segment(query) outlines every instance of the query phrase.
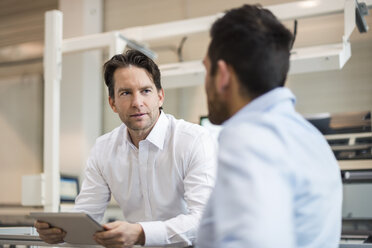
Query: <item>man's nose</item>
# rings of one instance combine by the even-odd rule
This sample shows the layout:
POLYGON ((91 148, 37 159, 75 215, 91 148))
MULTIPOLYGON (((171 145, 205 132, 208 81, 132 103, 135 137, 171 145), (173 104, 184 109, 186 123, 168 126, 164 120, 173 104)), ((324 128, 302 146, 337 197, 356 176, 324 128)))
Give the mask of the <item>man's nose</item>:
POLYGON ((136 93, 134 95, 133 93, 132 102, 132 106, 135 107, 141 107, 143 104, 143 97, 140 95, 142 94, 136 93))

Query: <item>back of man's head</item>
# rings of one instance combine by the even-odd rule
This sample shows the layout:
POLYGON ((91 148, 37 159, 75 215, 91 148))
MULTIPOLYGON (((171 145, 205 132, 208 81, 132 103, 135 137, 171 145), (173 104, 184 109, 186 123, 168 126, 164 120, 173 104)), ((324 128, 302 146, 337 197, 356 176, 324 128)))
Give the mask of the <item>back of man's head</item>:
POLYGON ((275 16, 268 10, 256 5, 244 5, 241 7, 230 10, 213 24, 210 33, 212 39, 208 51, 208 56, 211 62, 211 76, 215 75, 217 68, 217 61, 221 59, 233 68, 241 84, 243 92, 255 97, 263 94, 279 86, 284 85, 289 67, 289 59, 291 46, 293 37, 290 31, 281 24, 275 16))

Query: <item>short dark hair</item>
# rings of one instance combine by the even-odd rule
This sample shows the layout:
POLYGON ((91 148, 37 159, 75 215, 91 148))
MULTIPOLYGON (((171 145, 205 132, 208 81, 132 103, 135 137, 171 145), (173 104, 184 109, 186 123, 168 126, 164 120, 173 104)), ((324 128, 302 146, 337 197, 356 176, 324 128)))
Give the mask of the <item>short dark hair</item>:
POLYGON ((113 100, 115 95, 114 93, 115 83, 113 77, 116 69, 121 68, 125 68, 131 65, 141 68, 145 69, 147 73, 150 74, 155 85, 158 90, 162 89, 160 77, 160 71, 158 67, 154 62, 154 61, 142 53, 136 50, 129 50, 124 54, 119 54, 115 55, 103 65, 104 71, 104 78, 106 86, 108 87, 109 95, 113 100))
POLYGON ((221 59, 233 68, 241 84, 243 90, 254 96, 259 96, 272 89, 284 85, 289 67, 289 60, 291 45, 293 37, 290 31, 268 10, 263 8, 259 5, 243 5, 242 7, 229 10, 226 14, 215 22, 212 27, 210 33, 212 39, 208 49, 208 56, 211 62, 211 75, 214 76, 217 69, 217 61, 221 59))

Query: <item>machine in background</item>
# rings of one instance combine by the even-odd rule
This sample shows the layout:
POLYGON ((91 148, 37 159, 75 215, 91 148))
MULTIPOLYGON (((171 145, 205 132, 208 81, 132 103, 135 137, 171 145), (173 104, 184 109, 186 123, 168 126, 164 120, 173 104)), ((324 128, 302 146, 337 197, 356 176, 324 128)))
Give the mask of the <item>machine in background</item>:
POLYGON ((362 112, 343 113, 333 114, 320 114, 304 117, 322 132, 332 149, 339 163, 343 185, 343 206, 342 241, 349 243, 372 243, 372 145, 372 137, 371 114, 370 110, 362 112))

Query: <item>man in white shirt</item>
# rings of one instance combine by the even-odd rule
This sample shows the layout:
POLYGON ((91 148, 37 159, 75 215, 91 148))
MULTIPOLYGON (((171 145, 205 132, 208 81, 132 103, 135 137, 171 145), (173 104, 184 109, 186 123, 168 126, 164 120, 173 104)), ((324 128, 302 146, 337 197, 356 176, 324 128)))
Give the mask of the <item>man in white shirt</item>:
POLYGON ((258 6, 246 5, 240 8, 232 9, 214 23, 211 29, 211 41, 204 63, 206 70, 205 86, 208 98, 209 120, 215 124, 222 124, 223 128, 219 136, 218 171, 215 189, 211 195, 201 222, 196 245, 201 248, 252 248, 336 248, 340 239, 341 225, 342 188, 339 168, 332 151, 321 133, 296 112, 294 106, 295 98, 289 89, 283 87, 285 82, 289 66, 290 51, 293 41, 292 35, 276 18, 271 12, 258 6))
MULTIPOLYGON (((75 210, 86 212, 98 221, 102 219, 104 212, 112 194, 120 206, 126 221, 118 221, 104 225, 105 231, 94 234, 96 242, 106 247, 128 247, 135 245, 158 246, 177 243, 186 246, 192 245, 204 206, 214 185, 215 161, 215 144, 207 131, 198 125, 179 120, 170 115, 166 115, 161 109, 165 95, 160 83, 160 71, 154 62, 138 51, 131 50, 124 54, 117 55, 104 64, 104 78, 109 91, 109 104, 118 115, 124 124, 110 132, 98 138, 89 158, 81 191, 75 202, 75 210)), ((39 222, 35 224, 42 239, 49 243, 62 242, 65 233, 57 228, 50 228, 48 224, 39 222)))

